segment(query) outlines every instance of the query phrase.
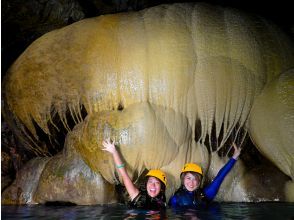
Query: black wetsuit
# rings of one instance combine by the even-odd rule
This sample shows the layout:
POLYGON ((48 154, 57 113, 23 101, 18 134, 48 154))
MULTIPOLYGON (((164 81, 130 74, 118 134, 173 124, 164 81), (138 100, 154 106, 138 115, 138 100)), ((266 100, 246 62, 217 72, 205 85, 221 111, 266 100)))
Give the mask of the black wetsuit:
POLYGON ((162 210, 166 208, 166 199, 162 192, 160 192, 158 196, 154 197, 153 198, 148 195, 147 191, 140 191, 140 192, 129 204, 130 208, 135 208, 153 210, 162 210))

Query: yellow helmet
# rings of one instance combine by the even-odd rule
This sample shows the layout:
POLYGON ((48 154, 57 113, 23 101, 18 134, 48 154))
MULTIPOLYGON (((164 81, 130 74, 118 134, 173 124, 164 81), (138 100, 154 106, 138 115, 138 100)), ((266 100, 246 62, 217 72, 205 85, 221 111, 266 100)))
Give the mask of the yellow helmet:
POLYGON ((161 170, 150 170, 146 175, 146 177, 149 176, 155 177, 159 179, 163 184, 164 182, 165 187, 167 183, 166 176, 161 170))
POLYGON ((200 174, 202 177, 203 175, 202 169, 199 165, 192 163, 189 163, 185 164, 181 172, 181 174, 185 172, 194 172, 200 174))

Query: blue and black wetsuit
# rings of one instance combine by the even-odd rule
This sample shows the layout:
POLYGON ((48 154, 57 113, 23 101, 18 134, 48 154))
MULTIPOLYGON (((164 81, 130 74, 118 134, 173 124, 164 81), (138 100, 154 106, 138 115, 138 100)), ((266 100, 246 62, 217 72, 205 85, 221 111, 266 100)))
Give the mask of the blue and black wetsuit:
POLYGON ((207 186, 202 189, 199 189, 192 192, 188 191, 184 186, 181 186, 170 199, 169 202, 169 206, 176 208, 183 207, 188 208, 199 207, 206 204, 214 199, 223 181, 226 176, 230 171, 234 165, 236 161, 233 157, 227 163, 218 173, 214 180, 207 186))

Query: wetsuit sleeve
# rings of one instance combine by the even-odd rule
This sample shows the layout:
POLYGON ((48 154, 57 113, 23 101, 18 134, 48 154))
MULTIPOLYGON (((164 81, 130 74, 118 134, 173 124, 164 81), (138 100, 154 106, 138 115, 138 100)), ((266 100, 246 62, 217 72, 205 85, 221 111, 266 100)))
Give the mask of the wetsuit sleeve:
POLYGON ((216 195, 223 181, 226 176, 230 171, 236 162, 237 161, 233 158, 231 158, 226 164, 218 173, 214 180, 208 186, 204 188, 203 192, 207 199, 212 200, 216 195))

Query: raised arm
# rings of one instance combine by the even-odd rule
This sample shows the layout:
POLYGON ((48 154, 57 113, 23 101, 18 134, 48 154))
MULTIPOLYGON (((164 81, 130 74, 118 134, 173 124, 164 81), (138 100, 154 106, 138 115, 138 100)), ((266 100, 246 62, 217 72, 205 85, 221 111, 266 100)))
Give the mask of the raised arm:
POLYGON ((234 143, 232 144, 234 148, 234 153, 232 157, 233 158, 236 160, 238 159, 241 152, 241 148, 239 147, 234 143))
POLYGON ((107 151, 112 154, 116 167, 122 177, 124 184, 131 199, 132 201, 139 193, 139 192, 138 188, 134 185, 129 176, 125 168, 125 164, 123 163, 117 150, 114 144, 114 140, 112 143, 110 140, 111 139, 107 139, 102 142, 103 147, 102 150, 107 151))
POLYGON ((234 143, 233 142, 234 152, 234 153, 232 157, 218 173, 216 177, 214 178, 213 182, 206 187, 204 189, 204 193, 206 197, 210 200, 214 199, 223 181, 226 176, 230 171, 233 167, 241 152, 241 148, 239 147, 234 143))

